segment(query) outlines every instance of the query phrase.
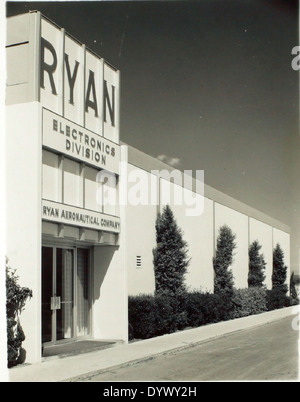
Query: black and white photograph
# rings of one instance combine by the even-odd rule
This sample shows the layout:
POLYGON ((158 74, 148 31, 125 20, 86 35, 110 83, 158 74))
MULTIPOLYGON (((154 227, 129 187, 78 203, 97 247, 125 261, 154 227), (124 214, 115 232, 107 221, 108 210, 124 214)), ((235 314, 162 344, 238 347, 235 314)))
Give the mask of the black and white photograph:
POLYGON ((299 72, 300 68, 299 0, 141 0, 21 1, 1 1, 1 152, 0 251, 2 266, 0 281, 0 382, 96 382, 99 397, 200 397, 200 384, 208 382, 299 382, 300 198, 299 72))

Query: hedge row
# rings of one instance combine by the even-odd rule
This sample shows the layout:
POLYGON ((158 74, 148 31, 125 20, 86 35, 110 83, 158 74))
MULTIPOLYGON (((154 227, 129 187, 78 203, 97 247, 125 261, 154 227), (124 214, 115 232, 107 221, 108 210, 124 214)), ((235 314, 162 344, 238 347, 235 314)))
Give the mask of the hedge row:
POLYGON ((276 289, 272 290, 268 290, 261 288, 251 287, 253 288, 234 290, 232 297, 222 296, 216 294, 196 292, 186 293, 177 298, 166 295, 155 296, 149 295, 129 296, 129 339, 146 339, 174 332, 189 327, 197 327, 226 320, 243 317, 293 305, 294 304, 291 298, 276 289))

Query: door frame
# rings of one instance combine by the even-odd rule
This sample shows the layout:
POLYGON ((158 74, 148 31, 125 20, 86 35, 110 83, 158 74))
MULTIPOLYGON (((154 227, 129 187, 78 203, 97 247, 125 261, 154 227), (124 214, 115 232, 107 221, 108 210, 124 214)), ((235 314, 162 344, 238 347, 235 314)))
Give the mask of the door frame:
MULTIPOLYGON (((56 340, 56 310, 52 310, 51 323, 51 331, 52 341, 42 343, 43 347, 53 346, 65 343, 72 343, 79 339, 90 339, 92 335, 92 319, 91 321, 92 313, 92 283, 91 279, 92 275, 92 247, 85 245, 77 245, 52 241, 42 241, 42 247, 48 247, 53 249, 53 273, 52 271, 53 278, 52 293, 54 296, 54 289, 56 285, 56 257, 58 248, 73 250, 73 306, 72 310, 73 326, 72 337, 68 339, 56 340), (88 312, 88 334, 83 336, 77 336, 77 262, 77 248, 89 250, 88 256, 88 303, 89 307, 88 312)), ((42 284, 41 282, 41 304, 42 302, 42 284)), ((41 315, 41 329, 43 325, 42 314, 41 315)), ((42 264, 41 269, 42 271, 42 264)))

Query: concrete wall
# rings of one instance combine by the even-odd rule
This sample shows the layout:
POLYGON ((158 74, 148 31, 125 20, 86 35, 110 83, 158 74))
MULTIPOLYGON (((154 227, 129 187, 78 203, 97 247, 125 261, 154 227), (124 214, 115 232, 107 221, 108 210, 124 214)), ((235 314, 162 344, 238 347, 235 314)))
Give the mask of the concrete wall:
MULTIPOLYGON (((155 288, 155 281, 153 265, 153 256, 152 251, 156 244, 155 224, 157 213, 157 205, 132 205, 128 202, 125 215, 126 225, 126 267, 128 271, 128 290, 130 295, 136 295, 141 293, 150 294, 154 292, 155 288), (141 266, 137 265, 137 257, 141 257, 141 266)), ((148 183, 157 178, 144 170, 138 169, 132 165, 128 165, 128 176, 133 180, 135 176, 139 181, 143 176, 148 183)), ((135 184, 132 182, 128 184, 128 195, 132 194, 132 198, 139 199, 139 194, 135 194, 135 184)), ((150 203, 149 193, 145 187, 147 194, 147 199, 150 203)))
POLYGON ((38 101, 38 96, 39 90, 37 77, 39 76, 39 69, 37 57, 39 50, 39 39, 38 41, 40 26, 39 13, 28 13, 12 17, 7 19, 6 52, 6 65, 7 69, 6 86, 6 105, 12 104, 38 101))
POLYGON ((93 282, 94 288, 93 293, 92 322, 92 334, 94 339, 110 339, 127 341, 128 316, 127 309, 127 281, 125 269, 123 250, 112 246, 99 246, 94 248, 94 271, 93 282))
MULTIPOLYGON (((279 241, 285 255, 285 262, 288 267, 287 282, 290 276, 290 241, 289 228, 272 218, 220 192, 205 185, 203 201, 204 208, 201 216, 188 216, 186 204, 178 205, 173 196, 183 190, 180 185, 168 182, 165 178, 160 178, 158 210, 156 211, 154 206, 126 206, 126 252, 128 252, 126 262, 128 271, 129 295, 135 295, 144 293, 149 294, 155 292, 155 282, 153 265, 152 250, 156 245, 155 240, 155 223, 157 211, 162 211, 164 205, 169 204, 173 210, 176 221, 183 231, 183 238, 188 242, 190 263, 186 277, 186 284, 190 290, 197 289, 213 292, 214 273, 213 266, 213 258, 220 227, 227 224, 236 236, 236 248, 234 252, 234 260, 231 268, 234 276, 234 284, 236 288, 248 288, 248 253, 249 245, 256 239, 262 246, 261 250, 267 263, 265 273, 266 277, 265 282, 268 289, 272 289, 272 263, 273 249, 279 241), (138 270, 135 266, 135 256, 143 254, 143 268, 138 270), (170 197, 167 203, 164 198, 166 185, 170 187, 170 197)), ((148 179, 154 175, 150 172, 154 170, 160 171, 164 170, 172 172, 173 168, 133 148, 123 145, 122 148, 128 148, 128 171, 141 171, 148 179)), ((196 195, 195 190, 196 186, 194 182, 192 196, 196 195)))
POLYGON ((6 253, 11 267, 17 270, 20 286, 29 287, 33 292, 33 298, 26 305, 21 317, 21 322, 26 338, 22 346, 26 351, 28 364, 41 360, 41 246, 41 184, 42 148, 40 132, 41 116, 41 106, 37 103, 27 103, 23 104, 8 106, 6 110, 6 171, 7 175, 6 188, 7 249, 6 253))
MULTIPOLYGON (((128 341, 128 280, 126 260, 126 223, 125 216, 126 210, 124 206, 119 206, 121 226, 121 230, 118 241, 118 245, 114 246, 100 246, 94 247, 93 264, 93 286, 92 327, 92 335, 94 339, 111 339, 128 341)), ((119 190, 121 193, 126 192, 126 182, 123 176, 119 177, 119 190)), ((121 158, 127 161, 127 154, 126 150, 121 150, 121 158)))

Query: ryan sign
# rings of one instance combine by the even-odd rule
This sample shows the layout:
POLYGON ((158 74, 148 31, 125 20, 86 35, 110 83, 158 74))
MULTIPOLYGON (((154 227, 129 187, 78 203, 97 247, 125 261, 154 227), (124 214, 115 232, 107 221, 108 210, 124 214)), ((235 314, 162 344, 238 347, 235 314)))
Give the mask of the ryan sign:
POLYGON ((64 31, 43 17, 41 18, 40 64, 40 101, 45 108, 115 143, 119 143, 119 72, 64 31))

